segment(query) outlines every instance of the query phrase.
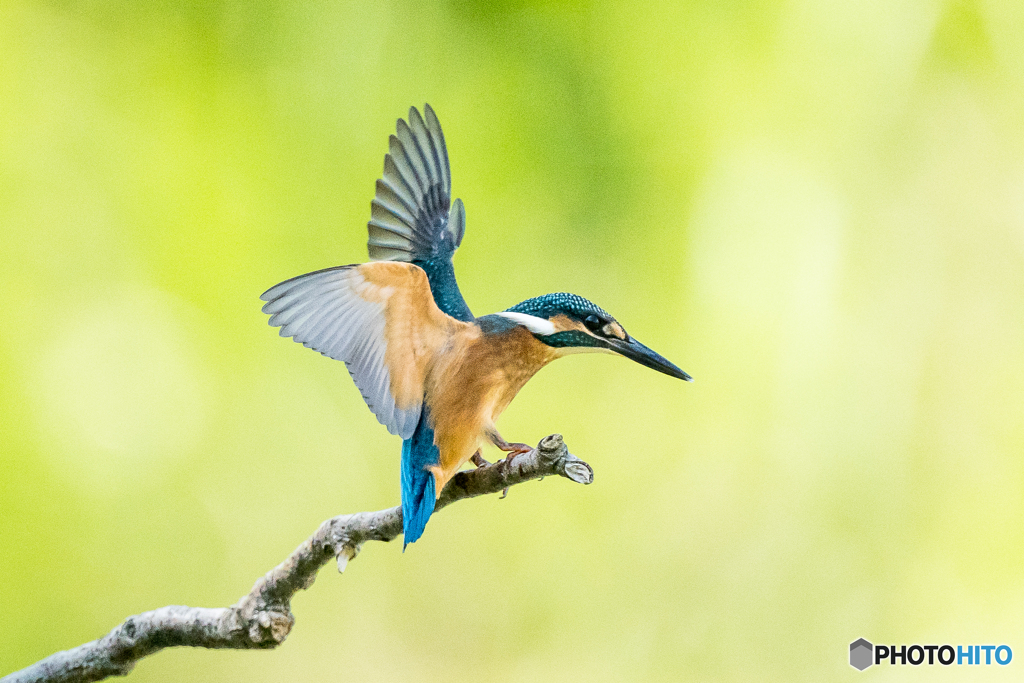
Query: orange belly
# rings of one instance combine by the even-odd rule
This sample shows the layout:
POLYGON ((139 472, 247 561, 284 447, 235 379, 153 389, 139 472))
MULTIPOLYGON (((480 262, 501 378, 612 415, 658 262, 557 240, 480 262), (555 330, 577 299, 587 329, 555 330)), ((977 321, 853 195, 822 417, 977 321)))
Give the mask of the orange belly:
POLYGON ((440 464, 433 470, 438 496, 445 485, 487 440, 487 432, 494 429, 494 422, 529 379, 541 368, 556 357, 554 350, 540 342, 525 328, 517 327, 504 334, 487 336, 469 333, 454 337, 451 345, 427 373, 425 403, 429 408, 436 443, 440 452, 440 464))

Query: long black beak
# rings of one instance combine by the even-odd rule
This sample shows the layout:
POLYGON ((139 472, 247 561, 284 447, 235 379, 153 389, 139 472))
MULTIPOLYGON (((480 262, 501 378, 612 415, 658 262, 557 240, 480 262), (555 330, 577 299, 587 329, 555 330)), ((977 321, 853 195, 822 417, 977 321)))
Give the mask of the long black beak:
POLYGON ((609 348, 615 352, 648 367, 668 375, 687 381, 692 381, 692 377, 662 356, 633 338, 624 341, 615 339, 607 339, 609 348))

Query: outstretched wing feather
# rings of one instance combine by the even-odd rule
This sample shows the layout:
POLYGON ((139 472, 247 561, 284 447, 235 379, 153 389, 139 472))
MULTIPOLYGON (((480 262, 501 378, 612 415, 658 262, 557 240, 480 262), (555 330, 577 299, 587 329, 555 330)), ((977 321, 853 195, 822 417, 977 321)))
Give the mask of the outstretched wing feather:
POLYGON ((371 259, 416 262, 426 262, 442 257, 450 258, 460 244, 465 225, 465 213, 457 201, 458 215, 453 209, 451 197, 451 177, 449 160, 443 133, 436 115, 428 105, 424 107, 425 118, 414 108, 410 109, 408 121, 398 119, 395 135, 389 137, 389 152, 385 157, 383 177, 377 181, 369 229, 368 245, 371 259))
POLYGON ((426 128, 430 136, 433 149, 438 160, 438 165, 441 172, 442 182, 443 186, 450 189, 451 183, 450 166, 444 136, 439 122, 435 113, 428 104, 424 109, 426 128))
POLYGON ((281 327, 280 334, 330 357, 344 362, 367 404, 389 431, 404 438, 411 437, 420 416, 427 365, 461 323, 442 313, 433 301, 426 275, 419 267, 408 263, 383 262, 333 268, 293 278, 270 289, 260 297, 266 302, 262 310, 270 315, 270 324, 281 327))

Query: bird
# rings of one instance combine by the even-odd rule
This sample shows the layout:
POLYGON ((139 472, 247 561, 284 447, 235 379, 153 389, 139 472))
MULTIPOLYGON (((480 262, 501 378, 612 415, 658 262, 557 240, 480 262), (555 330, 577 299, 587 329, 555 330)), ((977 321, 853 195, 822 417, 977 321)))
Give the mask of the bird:
POLYGON ((503 311, 478 317, 472 314, 456 282, 452 259, 463 239, 467 217, 461 199, 451 200, 451 173, 445 138, 434 110, 427 103, 422 114, 411 106, 407 121, 399 118, 385 158, 382 177, 377 180, 368 227, 369 262, 332 267, 301 275, 275 285, 262 294, 263 310, 280 335, 344 363, 368 406, 385 428, 402 439, 400 474, 404 549, 420 538, 446 483, 470 461, 482 467, 481 447, 489 443, 506 453, 503 464, 532 449, 522 443, 505 441, 494 423, 529 379, 551 361, 570 354, 600 352, 620 355, 675 378, 692 381, 687 373, 628 334, 622 325, 605 310, 577 294, 555 293, 530 298, 503 311))

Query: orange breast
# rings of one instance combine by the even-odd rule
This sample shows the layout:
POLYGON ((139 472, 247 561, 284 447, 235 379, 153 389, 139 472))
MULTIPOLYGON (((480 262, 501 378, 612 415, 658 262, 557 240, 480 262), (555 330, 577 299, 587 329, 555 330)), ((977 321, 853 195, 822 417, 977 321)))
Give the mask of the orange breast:
POLYGON ((440 452, 440 468, 435 473, 438 494, 446 482, 469 460, 486 437, 487 431, 527 381, 541 368, 555 358, 554 350, 541 343, 526 328, 516 327, 506 334, 485 336, 475 328, 473 333, 456 335, 449 346, 428 371, 425 403, 429 408, 436 442, 440 452))

